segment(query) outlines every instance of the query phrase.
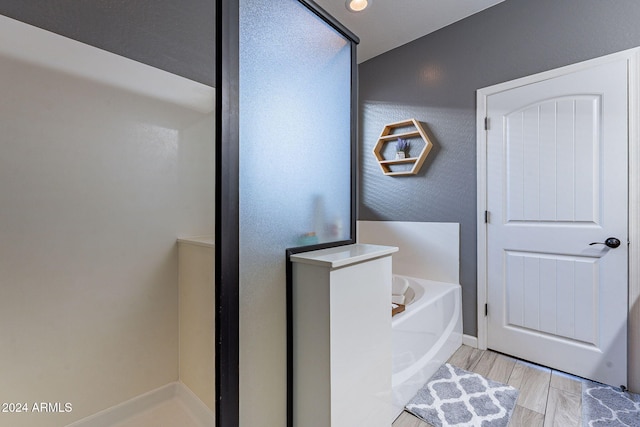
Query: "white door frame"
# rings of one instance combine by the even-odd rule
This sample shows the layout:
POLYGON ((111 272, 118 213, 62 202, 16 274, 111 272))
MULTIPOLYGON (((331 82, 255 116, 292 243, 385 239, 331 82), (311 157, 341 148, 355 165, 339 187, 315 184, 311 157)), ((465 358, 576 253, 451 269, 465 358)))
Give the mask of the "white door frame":
POLYGON ((485 118, 487 114, 487 99, 490 95, 521 86, 557 77, 616 60, 627 59, 629 66, 629 83, 628 87, 629 111, 629 247, 629 288, 628 345, 628 387, 631 391, 640 392, 640 367, 630 362, 640 360, 640 47, 556 69, 487 87, 477 90, 477 115, 476 119, 477 137, 477 313, 477 329, 478 348, 487 349, 488 324, 484 306, 487 302, 487 228, 485 222, 485 212, 487 208, 487 134, 485 128, 485 118))

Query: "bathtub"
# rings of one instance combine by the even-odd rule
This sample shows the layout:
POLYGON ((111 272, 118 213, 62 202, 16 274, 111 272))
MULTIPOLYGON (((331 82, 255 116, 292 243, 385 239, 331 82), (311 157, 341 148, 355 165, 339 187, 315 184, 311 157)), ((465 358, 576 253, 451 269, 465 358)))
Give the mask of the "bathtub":
POLYGON ((409 285, 408 298, 413 297, 412 301, 406 305, 406 310, 392 318, 392 388, 393 420, 399 415, 406 404, 437 370, 462 344, 461 288, 459 284, 455 284, 395 275, 393 280, 406 280, 409 285))

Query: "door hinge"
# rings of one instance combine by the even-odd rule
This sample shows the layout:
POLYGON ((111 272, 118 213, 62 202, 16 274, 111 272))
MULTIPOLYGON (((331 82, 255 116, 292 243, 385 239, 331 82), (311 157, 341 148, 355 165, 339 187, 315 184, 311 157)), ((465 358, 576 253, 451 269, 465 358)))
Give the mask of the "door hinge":
POLYGON ((485 317, 488 316, 488 304, 485 304, 484 307, 484 311, 485 317))
POLYGON ((484 216, 484 222, 487 223, 489 222, 489 212, 486 210, 485 209, 484 216))
POLYGON ((485 130, 489 130, 489 118, 487 117, 485 117, 484 122, 484 128, 485 130))

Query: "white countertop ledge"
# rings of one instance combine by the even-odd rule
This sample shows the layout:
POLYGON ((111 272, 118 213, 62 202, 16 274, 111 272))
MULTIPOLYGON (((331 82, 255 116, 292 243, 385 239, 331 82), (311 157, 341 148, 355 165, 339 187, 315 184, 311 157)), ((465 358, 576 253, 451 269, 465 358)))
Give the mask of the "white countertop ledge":
POLYGON ((322 266, 329 268, 339 268, 377 258, 390 255, 398 251, 397 247, 384 246, 367 244, 354 244, 307 252, 292 255, 290 258, 292 262, 322 266))

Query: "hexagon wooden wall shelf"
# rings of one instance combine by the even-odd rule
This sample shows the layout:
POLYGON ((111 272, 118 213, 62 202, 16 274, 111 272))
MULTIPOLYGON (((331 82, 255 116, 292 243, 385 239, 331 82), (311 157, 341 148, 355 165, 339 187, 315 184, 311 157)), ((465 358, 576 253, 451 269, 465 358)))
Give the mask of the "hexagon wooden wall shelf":
POLYGON ((385 125, 375 146, 373 152, 384 174, 392 176, 407 175, 413 175, 418 173, 433 145, 419 122, 415 118, 385 125), (385 159, 382 153, 384 148, 387 143, 397 140, 399 138, 407 139, 416 138, 421 138, 425 144, 418 156, 401 159, 385 159), (392 171, 391 165, 405 164, 412 165, 411 169, 400 171, 392 171), (409 128, 412 127, 416 129, 397 133, 392 133, 399 128, 409 128))

